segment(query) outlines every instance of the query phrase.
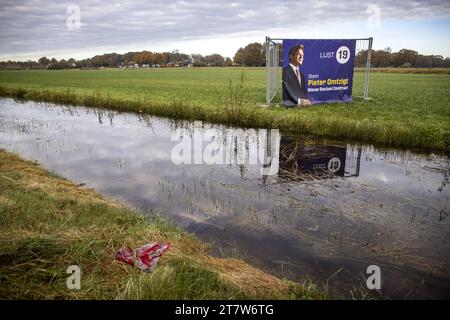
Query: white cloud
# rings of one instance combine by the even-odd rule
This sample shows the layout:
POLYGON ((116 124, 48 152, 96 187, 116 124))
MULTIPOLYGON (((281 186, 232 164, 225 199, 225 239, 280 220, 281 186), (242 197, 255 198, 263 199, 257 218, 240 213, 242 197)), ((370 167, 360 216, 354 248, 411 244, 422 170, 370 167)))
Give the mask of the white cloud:
MULTIPOLYGON (((35 57, 57 53, 62 57, 88 57, 87 53, 93 52, 94 48, 122 53, 131 48, 138 50, 144 49, 157 51, 161 48, 182 49, 187 53, 198 53, 207 54, 215 52, 230 56, 241 46, 254 41, 264 42, 264 36, 277 34, 284 37, 301 34, 323 34, 340 31, 334 27, 347 21, 365 21, 367 17, 367 7, 373 2, 317 0, 295 1, 273 1, 257 0, 229 2, 225 0, 209 1, 143 1, 123 1, 87 0, 66 2, 37 0, 23 1, 6 0, 0 3, 0 59, 16 57, 35 57), (81 11, 81 30, 69 30, 66 26, 68 5, 78 5, 81 11), (185 46, 190 40, 191 46, 185 46)), ((450 18, 450 2, 446 0, 433 0, 424 2, 408 0, 392 1, 380 0, 375 3, 381 8, 382 19, 420 19, 425 20, 450 18)), ((108 51, 96 51, 97 54, 108 51)))

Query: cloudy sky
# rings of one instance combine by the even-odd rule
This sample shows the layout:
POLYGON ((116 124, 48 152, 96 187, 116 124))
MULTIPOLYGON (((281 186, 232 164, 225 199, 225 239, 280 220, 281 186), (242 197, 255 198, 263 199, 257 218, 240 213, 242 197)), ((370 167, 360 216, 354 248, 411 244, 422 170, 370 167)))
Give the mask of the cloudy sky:
POLYGON ((403 0, 342 1, 336 0, 275 1, 257 0, 232 2, 224 0, 194 1, 151 0, 141 1, 87 0, 70 2, 43 0, 0 0, 0 60, 19 60, 36 59, 42 56, 79 59, 110 52, 124 53, 130 51, 170 51, 177 49, 181 52, 207 54, 216 53, 232 57, 238 48, 252 42, 264 42, 266 36, 277 38, 356 38, 374 36, 374 49, 382 49, 389 46, 395 51, 405 48, 413 49, 425 54, 439 54, 450 58, 450 0, 431 0, 425 1, 403 0))

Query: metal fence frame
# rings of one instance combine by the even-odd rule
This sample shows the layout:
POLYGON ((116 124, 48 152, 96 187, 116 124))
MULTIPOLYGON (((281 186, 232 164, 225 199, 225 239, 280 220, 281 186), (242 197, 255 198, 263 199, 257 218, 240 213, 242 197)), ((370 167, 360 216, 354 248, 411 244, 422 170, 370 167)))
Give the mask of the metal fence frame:
MULTIPOLYGON (((265 46, 266 62, 266 76, 265 74, 266 82, 266 105, 270 106, 273 100, 276 96, 278 92, 279 78, 279 68, 280 59, 279 54, 280 50, 279 49, 281 44, 284 39, 278 38, 271 38, 266 36, 265 46)), ((373 42, 373 37, 368 38, 363 38, 351 39, 349 40, 362 41, 367 41, 368 45, 367 50, 366 70, 365 71, 363 95, 362 97, 365 101, 369 99, 368 92, 369 94, 369 78, 371 63, 372 46, 373 42)), ((333 39, 336 40, 343 40, 341 39, 333 39)), ((359 48, 355 48, 356 51, 359 48)))

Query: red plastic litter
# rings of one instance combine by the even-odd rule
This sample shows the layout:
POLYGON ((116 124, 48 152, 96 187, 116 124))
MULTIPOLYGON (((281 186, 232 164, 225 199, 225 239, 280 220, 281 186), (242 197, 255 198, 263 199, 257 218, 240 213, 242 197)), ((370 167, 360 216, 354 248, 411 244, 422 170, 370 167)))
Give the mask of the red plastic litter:
POLYGON ((130 247, 124 247, 119 250, 116 255, 116 259, 137 267, 139 269, 147 272, 151 272, 158 262, 160 258, 165 251, 169 249, 169 244, 165 244, 154 242, 140 247, 133 251, 130 247))

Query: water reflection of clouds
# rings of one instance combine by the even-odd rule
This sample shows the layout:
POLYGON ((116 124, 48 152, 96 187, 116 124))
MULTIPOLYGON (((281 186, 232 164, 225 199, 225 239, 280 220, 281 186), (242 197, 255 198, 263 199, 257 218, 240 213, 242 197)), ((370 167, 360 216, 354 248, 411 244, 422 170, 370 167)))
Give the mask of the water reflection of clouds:
MULTIPOLYGON (((445 157, 421 155, 408 152, 391 150, 384 151, 371 147, 345 144, 306 137, 281 136, 279 146, 279 173, 273 177, 262 178, 258 166, 244 165, 173 165, 170 156, 171 147, 177 143, 171 140, 172 133, 178 128, 187 126, 193 134, 201 136, 205 129, 208 137, 225 132, 226 127, 197 123, 179 123, 164 119, 152 118, 140 118, 134 114, 102 113, 100 125, 97 111, 74 107, 69 111, 56 106, 47 107, 32 103, 20 104, 2 99, 0 113, 0 146, 19 151, 22 155, 36 159, 45 166, 79 183, 83 182, 107 195, 118 198, 144 210, 157 210, 193 231, 204 232, 203 237, 220 242, 221 235, 238 246, 241 251, 254 255, 253 259, 263 261, 254 245, 259 241, 276 238, 279 247, 269 250, 273 261, 288 261, 305 269, 313 269, 315 263, 327 261, 331 269, 344 261, 371 259, 396 264, 383 250, 417 250, 434 265, 440 266, 449 253, 448 234, 449 219, 441 219, 440 211, 448 207, 450 188, 443 188, 442 192, 436 191, 445 178, 445 157), (327 172, 330 165, 334 172, 327 172)), ((247 150, 256 150, 258 141, 249 134, 247 150)), ((429 270, 412 262, 417 270, 429 270)))
POLYGON ((434 193, 436 192, 442 183, 445 173, 442 168, 439 169, 434 166, 432 167, 425 168, 423 161, 420 165, 410 163, 408 164, 396 162, 388 162, 375 154, 373 156, 371 161, 361 161, 361 174, 359 178, 362 182, 366 182, 376 184, 386 184, 390 190, 398 190, 396 191, 415 193, 421 195, 427 192, 434 193))

